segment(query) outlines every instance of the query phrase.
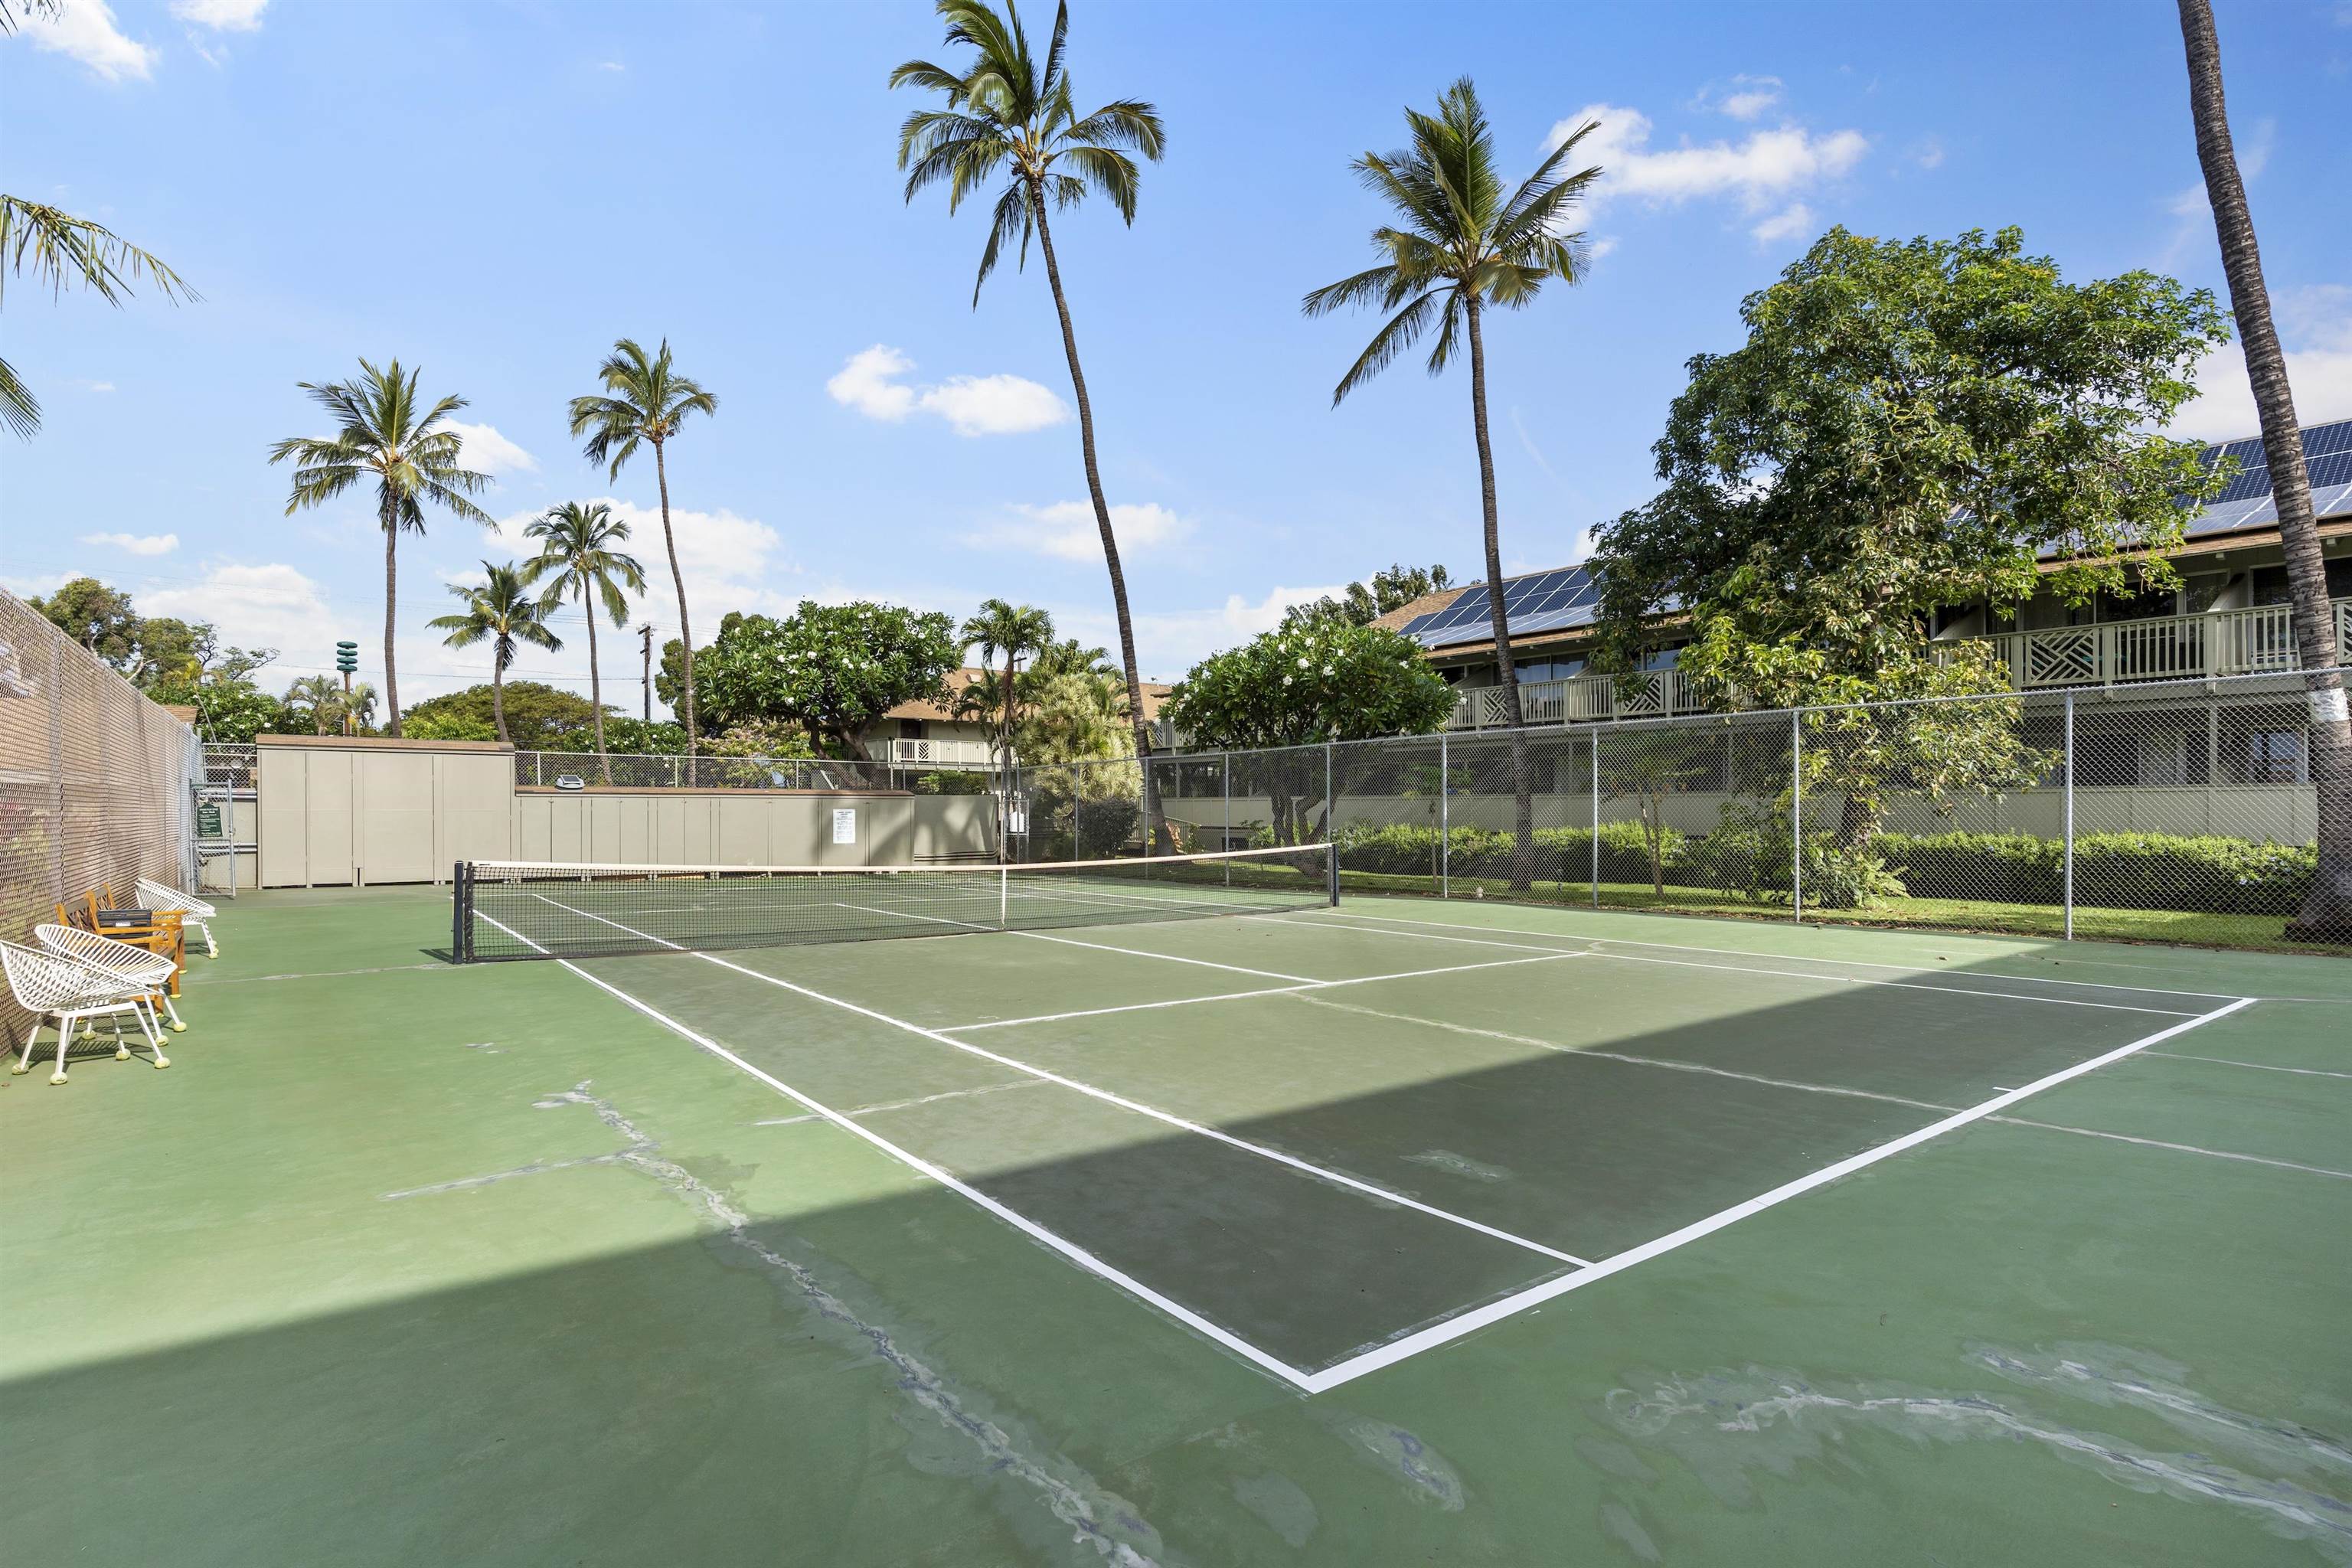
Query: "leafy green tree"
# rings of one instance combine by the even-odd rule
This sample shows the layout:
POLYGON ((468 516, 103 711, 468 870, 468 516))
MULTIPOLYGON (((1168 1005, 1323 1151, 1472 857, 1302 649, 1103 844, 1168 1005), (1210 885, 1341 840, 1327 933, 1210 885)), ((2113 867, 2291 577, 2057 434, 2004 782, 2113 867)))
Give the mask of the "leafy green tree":
POLYGON ((815 752, 848 759, 863 759, 866 734, 888 709, 909 700, 944 699, 945 677, 959 666, 961 648, 951 617, 864 601, 829 606, 804 600, 789 618, 731 615, 723 621, 716 642, 695 655, 696 677, 729 728, 751 721, 782 721, 801 725, 815 752))
POLYGON ((1076 637, 1057 641, 1048 641, 1038 648, 1027 669, 1022 672, 1022 680, 1041 682, 1066 674, 1117 675, 1106 648, 1083 647, 1076 637))
POLYGON ((561 638, 545 625, 546 603, 530 594, 521 569, 511 563, 502 565, 483 561, 487 580, 480 585, 449 584, 449 591, 464 604, 464 610, 430 620, 428 626, 446 632, 445 645, 462 649, 488 640, 492 644, 493 666, 491 687, 493 725, 499 741, 512 743, 504 711, 504 678, 521 643, 550 650, 561 649, 561 638))
MULTIPOLYGON (((145 279, 168 301, 196 301, 200 297, 167 264, 92 220, 78 217, 49 205, 0 194, 0 286, 7 276, 30 277, 35 288, 46 287, 55 297, 78 285, 119 309, 135 280, 145 279)), ((11 363, 0 358, 0 418, 21 438, 29 439, 39 429, 39 402, 11 363)))
POLYGON ((609 716, 604 721, 608 748, 613 754, 673 755, 684 752, 685 739, 682 728, 674 722, 648 721, 621 716, 609 716))
MULTIPOLYGON (((1336 619, 1288 624, 1195 665, 1171 694, 1163 713, 1194 747, 1225 750, 1307 747, 1324 742, 1435 731, 1454 710, 1454 692, 1422 657, 1418 645, 1390 629, 1336 619)), ((1307 825, 1297 821, 1292 802, 1320 793, 1323 758, 1309 755, 1264 760, 1275 781, 1266 787, 1274 804, 1276 844, 1297 842, 1307 825)))
POLYGON ((30 598, 27 603, 66 636, 118 669, 127 668, 134 657, 141 623, 130 595, 86 576, 68 580, 47 595, 30 598))
POLYGON ((384 533, 386 595, 383 641, 385 689, 390 735, 402 735, 395 659, 397 541, 401 531, 425 532, 425 502, 436 503, 461 518, 491 527, 495 521, 470 499, 489 485, 488 476, 462 467, 462 438, 444 423, 467 403, 453 394, 426 407, 417 391, 419 370, 404 371, 397 358, 381 368, 362 358, 360 378, 343 383, 298 384, 336 421, 336 434, 327 437, 289 437, 275 444, 268 458, 273 465, 289 459, 296 463, 286 514, 323 505, 365 481, 374 485, 378 525, 384 533))
MULTIPOLYGON (((628 542, 631 531, 626 521, 614 518, 606 503, 565 502, 552 508, 525 528, 526 536, 541 540, 541 554, 522 565, 523 580, 527 584, 545 583, 543 596, 549 606, 572 596, 580 602, 587 625, 596 751, 602 758, 606 749, 596 632, 600 608, 616 628, 627 625, 627 604, 624 590, 642 595, 646 584, 641 563, 617 547, 628 542)), ((608 763, 603 768, 604 783, 611 783, 608 763)))
POLYGON ((2233 151, 2214 24, 2208 0, 2179 0, 2196 142, 2257 412, 2287 570, 2296 646, 2305 678, 2310 720, 2311 772, 2316 792, 2318 866, 2289 936, 2315 941, 2352 942, 2352 716, 2335 645, 2326 566, 2284 352, 2273 326, 2256 236, 2233 151))
MULTIPOLYGON (((1436 336, 1426 367, 1439 375, 1465 346, 1469 358, 1472 418, 1480 478, 1486 582, 1503 582, 1496 488, 1488 425, 1483 312, 1488 307, 1524 309, 1552 278, 1572 286, 1585 272, 1581 234, 1563 232, 1568 212, 1601 172, 1596 165, 1567 175, 1560 170, 1596 123, 1588 121, 1570 135, 1508 195, 1496 163, 1492 131, 1467 77, 1445 89, 1435 116, 1406 110, 1412 146, 1385 155, 1367 152, 1352 165, 1365 187, 1394 208, 1394 220, 1372 232, 1381 264, 1307 294, 1301 304, 1309 317, 1369 305, 1390 315, 1334 389, 1334 406, 1434 329, 1436 336)), ((1533 802, 1524 719, 1501 595, 1490 595, 1492 631, 1505 700, 1517 812, 1512 887, 1522 889, 1532 884, 1533 802)))
POLYGON ((1351 582, 1340 596, 1325 595, 1309 604, 1291 606, 1285 614, 1285 622, 1334 619, 1355 625, 1366 625, 1423 596, 1453 586, 1447 569, 1442 563, 1426 568, 1406 568, 1400 563, 1374 574, 1369 581, 1351 582))
MULTIPOLYGON (((2011 611, 2043 585, 2068 603, 2175 582, 2162 554, 2181 539, 2179 499, 2209 496, 2225 478, 2200 468, 2200 446, 2155 434, 2193 392, 2188 374, 2227 328, 2210 294, 2142 271, 2082 285, 2064 283, 2053 261, 2026 255, 2017 230, 1893 243, 1832 229, 1776 283, 1743 303, 1748 342, 1730 353, 1697 355, 1655 450, 1663 493, 1601 530, 1591 565, 1602 584, 1600 668, 1637 669, 1669 609, 1687 616, 1681 671, 1769 708, 2007 692, 2007 675, 1980 646, 1932 643, 1932 611, 1980 599, 2011 611)), ((1842 802, 1833 844, 1862 858, 1891 790, 1916 789, 1937 800, 2028 787, 2048 759, 2024 741, 2015 702, 1993 701, 1808 717, 1806 794, 1842 802)), ((1866 895, 1871 879, 1857 859, 1845 880, 1866 895)))
POLYGON ((1139 100, 1115 100, 1087 114, 1077 114, 1066 57, 1067 6, 1058 5, 1051 41, 1042 59, 1034 53, 1012 0, 999 13, 982 0, 935 0, 949 46, 971 47, 973 58, 961 73, 925 60, 908 60, 891 72, 889 86, 924 89, 944 96, 946 108, 910 112, 899 132, 898 166, 908 173, 904 194, 908 203, 931 184, 946 184, 951 214, 973 192, 1002 179, 973 289, 974 305, 1007 240, 1016 240, 1023 267, 1033 233, 1045 263, 1077 408, 1085 474, 1108 572, 1137 754, 1148 755, 1150 747, 1125 578, 1097 460, 1094 416, 1047 212, 1077 206, 1090 193, 1104 195, 1131 227, 1140 174, 1129 151, 1156 163, 1164 152, 1164 129, 1153 105, 1139 100))
MULTIPOLYGON (((406 714, 414 738, 491 741, 499 738, 494 707, 502 706, 509 732, 518 750, 583 751, 593 730, 593 715, 588 700, 576 693, 530 680, 508 680, 497 692, 488 682, 431 699, 412 707, 406 714)), ((675 743, 657 749, 675 752, 675 743)))
MULTIPOLYGON (((666 337, 656 353, 649 356, 634 339, 619 339, 597 372, 604 392, 573 398, 568 406, 571 434, 585 437, 584 456, 608 465, 608 476, 614 479, 644 445, 653 447, 665 544, 676 592, 684 647, 692 647, 688 601, 677 552, 667 477, 666 448, 689 414, 714 416, 719 399, 690 378, 677 373, 666 337)), ((688 755, 697 746, 696 673, 690 661, 682 661, 681 716, 688 755)))

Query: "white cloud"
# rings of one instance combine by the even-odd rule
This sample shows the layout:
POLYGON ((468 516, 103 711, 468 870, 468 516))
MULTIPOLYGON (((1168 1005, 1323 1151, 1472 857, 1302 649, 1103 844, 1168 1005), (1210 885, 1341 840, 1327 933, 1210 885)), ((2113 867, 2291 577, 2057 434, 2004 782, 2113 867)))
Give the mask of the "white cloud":
POLYGON ((1931 135, 1919 143, 1913 153, 1913 161, 1922 170, 1932 170, 1939 166, 1945 160, 1946 153, 1939 138, 1931 135))
POLYGON ((877 343, 849 357, 825 387, 835 401, 878 421, 898 422, 919 411, 935 414, 948 420, 957 434, 967 437, 1024 433, 1066 421, 1069 409, 1051 389, 1022 377, 1003 374, 982 376, 957 375, 933 386, 911 386, 899 379, 915 368, 914 362, 899 350, 877 343))
MULTIPOLYGON (((1015 515, 962 537, 961 542, 974 549, 1017 550, 1072 561, 1098 561, 1102 559, 1099 529, 1090 503, 1073 500, 1044 506, 1016 505, 1009 509, 1015 515)), ((1188 537, 1192 523, 1156 503, 1114 505, 1110 509, 1112 524, 1122 555, 1145 552, 1188 537)))
POLYGON ((533 457, 490 425, 447 421, 446 427, 459 436, 463 444, 462 463, 467 467, 493 476, 503 473, 537 471, 539 465, 533 457))
POLYGON ((1798 202, 1752 226, 1749 233, 1760 247, 1809 235, 1815 224, 1815 215, 1806 204, 1798 202))
POLYGON ((1602 167, 1591 205, 1613 196, 1635 196, 1661 205, 1728 195, 1755 212, 1851 172, 1869 150, 1868 138, 1850 128, 1818 135, 1794 124, 1754 132, 1737 143, 1721 142, 1651 151, 1652 121, 1636 110, 1595 103, 1556 123, 1546 142, 1553 147, 1585 121, 1598 121, 1570 161, 1602 167))
MULTIPOLYGON (((774 528, 724 509, 705 512, 672 508, 671 521, 699 645, 714 636, 719 616, 730 608, 768 615, 788 613, 803 595, 784 593, 770 585, 772 576, 796 574, 797 568, 779 556, 782 540, 774 528)), ((631 621, 648 618, 658 624, 663 638, 676 635, 676 593, 670 578, 658 507, 606 497, 597 499, 631 529, 631 541, 621 548, 637 558, 646 574, 647 595, 632 611, 631 621)), ((542 513, 524 510, 500 519, 484 552, 495 560, 501 552, 517 559, 538 553, 538 542, 525 538, 523 530, 542 513)))
POLYGON ((289 563, 232 564, 209 567, 196 585, 140 591, 137 601, 142 613, 214 623, 227 645, 278 647, 291 665, 327 664, 335 639, 361 636, 367 623, 338 616, 326 602, 318 584, 289 563))
POLYGON ((173 0, 170 13, 176 18, 200 26, 224 31, 257 31, 269 0, 173 0))
POLYGON ((625 72, 626 68, 625 64, 619 61, 607 60, 599 62, 597 68, 604 72, 618 73, 625 72))
POLYGON ((85 383, 86 390, 93 394, 110 394, 117 390, 115 384, 110 381, 97 380, 85 383))
POLYGON ((119 81, 130 77, 148 80, 160 51, 122 34, 106 0, 68 0, 55 17, 37 11, 21 16, 18 28, 39 48, 69 56, 106 81, 119 81))
MULTIPOLYGON (((1274 588, 1255 603, 1234 594, 1221 605, 1191 610, 1144 613, 1134 616, 1139 669, 1147 679, 1175 679, 1209 654, 1235 646, 1278 626, 1288 608, 1345 593, 1345 584, 1274 588)), ((1066 612, 1055 611, 1057 627, 1086 641, 1109 647, 1117 658, 1116 625, 1108 614, 1092 610, 1066 612)))
POLYGON ((135 535, 125 532, 104 532, 79 537, 81 543, 110 545, 135 555, 152 556, 169 553, 178 547, 179 542, 175 533, 147 536, 135 535))
POLYGON ((1781 79, 1771 76, 1738 75, 1731 78, 1726 89, 1718 94, 1713 83, 1701 90, 1692 107, 1715 110, 1738 121, 1752 121, 1781 100, 1783 85, 1781 79))
POLYGON ((1588 262, 1597 262, 1612 253, 1622 243, 1617 236, 1595 236, 1585 243, 1585 255, 1588 262))
MULTIPOLYGON (((2289 381, 2299 422, 2306 426, 2352 417, 2352 286, 2315 285, 2273 296, 2273 316, 2284 344, 2289 381)), ((2259 432, 2259 421, 2240 344, 2233 342, 2209 354, 2196 374, 2201 392, 2176 421, 2177 433, 2215 441, 2251 437, 2259 432)))

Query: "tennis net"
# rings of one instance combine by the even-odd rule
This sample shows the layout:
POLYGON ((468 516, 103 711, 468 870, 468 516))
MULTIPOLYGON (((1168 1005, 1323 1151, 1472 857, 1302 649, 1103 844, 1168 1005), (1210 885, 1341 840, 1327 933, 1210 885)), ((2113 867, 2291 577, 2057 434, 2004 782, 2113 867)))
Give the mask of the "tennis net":
POLYGON ((460 862, 457 868, 452 954, 459 961, 608 955, 1123 924, 1296 910, 1337 902, 1336 864, 1329 844, 1181 856, 1034 864, 797 868, 692 867, 573 863, 460 862))

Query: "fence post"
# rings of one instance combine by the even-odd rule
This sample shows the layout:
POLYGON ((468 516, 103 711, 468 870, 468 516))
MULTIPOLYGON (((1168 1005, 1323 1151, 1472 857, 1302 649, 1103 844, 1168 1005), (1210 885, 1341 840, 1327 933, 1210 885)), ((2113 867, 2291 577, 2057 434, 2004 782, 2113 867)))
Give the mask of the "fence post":
POLYGON ((1591 772, 1591 892, 1592 907, 1597 910, 1600 906, 1601 813, 1601 784, 1600 753, 1601 732, 1597 723, 1591 732, 1592 758, 1591 772))
POLYGON ((1450 897, 1450 789, 1449 739, 1446 731, 1440 731, 1439 889, 1441 900, 1450 897))
MULTIPOLYGON (((1221 852, 1231 851, 1231 795, 1230 750, 1220 752, 1221 788, 1222 800, 1221 814, 1221 831, 1219 847, 1221 852)), ((1230 886, 1232 864, 1227 860, 1223 863, 1225 885, 1230 886)))
POLYGON ((1801 924, 1802 905, 1801 864, 1801 819, 1802 799, 1801 778, 1801 709, 1791 709, 1792 776, 1791 827, 1792 835, 1792 919, 1801 924))
POLYGON ((2075 762, 2074 691, 2071 687, 2064 692, 2063 742, 2064 758, 2063 861, 2063 923, 2064 940, 2072 942, 2074 934, 2074 896, 2075 841, 2074 805, 2075 762))
POLYGON ((544 752, 534 751, 533 755, 534 785, 544 786, 543 769, 544 752))

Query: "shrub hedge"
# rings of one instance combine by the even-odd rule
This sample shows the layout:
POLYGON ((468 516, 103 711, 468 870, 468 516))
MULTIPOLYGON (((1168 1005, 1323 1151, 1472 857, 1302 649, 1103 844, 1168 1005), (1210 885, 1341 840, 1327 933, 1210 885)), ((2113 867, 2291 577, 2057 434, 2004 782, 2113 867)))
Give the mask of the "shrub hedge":
MULTIPOLYGON (((2317 864, 2315 847, 2215 836, 2116 833, 2079 835, 2075 842, 2075 902, 2081 907, 2277 915, 2297 908, 2317 864)), ((2063 899, 2063 841, 2030 834, 1954 833, 1933 835, 1881 834, 1852 860, 1883 862, 1894 883, 1873 877, 1862 899, 1878 891, 1928 899, 2055 904, 2063 899)), ((1752 824, 1696 837, 1669 830, 1663 849, 1669 883, 1753 896, 1751 867, 1759 852, 1752 824)), ((1343 823, 1338 836, 1343 869, 1392 875, 1433 875, 1439 835, 1433 826, 1343 823)), ((1496 879, 1510 875, 1514 834, 1468 826, 1449 830, 1449 870, 1454 877, 1496 879)), ((1591 832, 1577 827, 1537 829, 1534 877, 1545 882, 1583 880, 1591 876, 1591 832)), ((1601 827, 1601 879, 1613 883, 1644 883, 1651 874, 1645 840, 1639 823, 1614 822, 1601 827)), ((1810 887, 1825 894, 1830 868, 1808 853, 1810 887)), ((1253 839, 1271 843, 1271 833, 1262 828, 1253 839)), ((1779 854, 1784 872, 1789 851, 1783 842, 1779 854)))

